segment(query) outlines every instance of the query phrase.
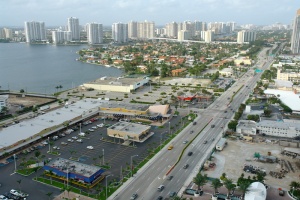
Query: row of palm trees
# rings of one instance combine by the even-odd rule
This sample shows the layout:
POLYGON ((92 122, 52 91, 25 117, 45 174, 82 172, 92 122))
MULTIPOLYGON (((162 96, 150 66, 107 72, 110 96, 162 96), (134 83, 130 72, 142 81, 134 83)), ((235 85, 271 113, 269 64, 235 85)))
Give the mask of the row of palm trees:
MULTIPOLYGON (((227 190, 227 199, 234 190, 237 186, 233 181, 232 179, 223 178, 223 181, 222 181, 218 178, 213 180, 212 179, 211 186, 214 190, 214 195, 215 197, 217 193, 218 195, 218 189, 222 187, 223 185, 227 190)), ((208 182, 207 175, 208 174, 201 175, 203 174, 199 173, 194 177, 193 182, 198 186, 198 190, 195 192, 199 193, 202 187, 208 182)), ((251 183, 251 181, 243 180, 245 181, 241 181, 237 184, 239 184, 238 190, 242 192, 242 197, 246 196, 244 195, 250 190, 248 189, 251 183)), ((221 177, 226 177, 226 175, 224 172, 221 177)))

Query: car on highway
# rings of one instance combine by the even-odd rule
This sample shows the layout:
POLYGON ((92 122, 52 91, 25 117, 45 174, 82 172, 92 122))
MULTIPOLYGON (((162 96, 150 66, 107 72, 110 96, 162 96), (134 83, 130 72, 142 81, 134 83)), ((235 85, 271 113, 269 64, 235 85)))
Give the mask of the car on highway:
POLYGON ((169 193, 169 197, 174 197, 176 194, 176 192, 172 191, 169 193))
POLYGON ((156 200, 163 200, 163 198, 164 197, 160 196, 159 197, 158 196, 156 200))
POLYGON ((172 180, 173 178, 173 176, 168 176, 167 180, 172 180))
POLYGON ((132 195, 130 199, 130 200, 134 200, 139 196, 137 195, 139 194, 136 193, 132 194, 132 195))
POLYGON ((95 148, 92 146, 87 146, 87 149, 91 149, 91 150, 95 148))
POLYGON ((157 189, 158 191, 162 191, 165 187, 164 185, 160 185, 157 189))
POLYGON ((227 113, 226 109, 224 112, 225 113, 227 113))
POLYGON ((168 147, 168 150, 172 150, 174 147, 175 146, 171 145, 168 147))
POLYGON ((190 156, 194 153, 192 152, 188 152, 188 154, 186 155, 190 156))
POLYGON ((65 142, 61 142, 61 145, 67 145, 69 144, 65 142))
POLYGON ((216 125, 211 125, 211 128, 214 128, 215 126, 216 125))
POLYGON ((186 140, 182 142, 184 143, 182 144, 187 144, 188 142, 188 140, 186 140))
POLYGON ((190 133, 191 134, 195 131, 191 130, 190 133))
POLYGON ((183 169, 187 169, 189 166, 189 164, 185 164, 183 167, 183 169))
POLYGON ((203 144, 207 144, 207 140, 206 139, 203 143, 203 144))

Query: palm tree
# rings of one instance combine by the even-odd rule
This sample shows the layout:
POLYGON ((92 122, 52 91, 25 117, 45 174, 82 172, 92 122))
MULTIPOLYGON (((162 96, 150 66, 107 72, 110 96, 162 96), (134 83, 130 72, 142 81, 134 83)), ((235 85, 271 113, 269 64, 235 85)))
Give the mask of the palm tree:
POLYGON ((244 181, 242 181, 239 185, 239 186, 238 190, 242 192, 242 197, 243 199, 245 195, 248 191, 249 193, 249 187, 251 184, 251 182, 246 180, 244 181))
POLYGON ((220 180, 221 179, 216 178, 218 179, 214 179, 211 183, 211 187, 214 188, 214 194, 215 196, 218 191, 218 188, 222 187, 223 185, 220 180))
POLYGON ((203 174, 199 173, 194 178, 193 180, 196 185, 197 185, 198 189, 199 192, 200 188, 200 187, 204 186, 207 182, 207 174, 201 175, 203 174))
POLYGON ((289 186, 291 187, 292 193, 294 196, 294 191, 296 188, 296 190, 300 188, 300 182, 292 181, 289 186))
POLYGON ((228 198, 229 198, 230 192, 235 188, 235 184, 233 184, 233 180, 231 179, 227 179, 223 181, 225 182, 223 183, 227 190, 228 190, 227 197, 228 198))
POLYGON ((46 194, 49 198, 49 200, 50 200, 53 193, 51 192, 49 192, 46 194))

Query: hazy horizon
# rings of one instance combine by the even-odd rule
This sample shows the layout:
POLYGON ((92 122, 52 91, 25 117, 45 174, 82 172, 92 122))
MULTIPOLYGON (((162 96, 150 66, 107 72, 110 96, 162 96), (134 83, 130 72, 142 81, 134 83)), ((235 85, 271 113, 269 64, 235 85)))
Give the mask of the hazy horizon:
POLYGON ((173 21, 179 22, 188 21, 221 22, 226 22, 233 21, 239 24, 269 25, 275 23, 290 24, 294 18, 297 10, 300 6, 298 1, 292 0, 221 0, 191 0, 182 1, 178 0, 150 0, 146 1, 140 0, 91 0, 87 2, 78 0, 59 0, 55 1, 45 0, 11 0, 0 2, 0 17, 2 20, 0 26, 23 27, 25 21, 43 21, 47 27, 56 26, 65 26, 69 17, 78 17, 81 26, 91 22, 101 23, 105 26, 109 26, 113 23, 120 22, 127 23, 132 20, 137 21, 154 21, 156 25, 161 26, 173 21))

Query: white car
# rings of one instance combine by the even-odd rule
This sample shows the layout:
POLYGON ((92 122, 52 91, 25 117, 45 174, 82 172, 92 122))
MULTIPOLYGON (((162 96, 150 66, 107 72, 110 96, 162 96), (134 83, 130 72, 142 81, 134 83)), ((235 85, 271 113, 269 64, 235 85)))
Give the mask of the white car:
POLYGON ((77 139, 76 141, 80 143, 84 142, 83 141, 82 139, 77 139))
POLYGON ((43 141, 42 144, 44 145, 48 145, 48 142, 47 141, 43 141))
POLYGON ((26 197, 26 194, 23 193, 13 189, 12 190, 11 188, 10 193, 16 196, 22 197, 22 198, 26 197))
POLYGON ((79 138, 77 136, 73 136, 72 139, 77 140, 79 138))
POLYGON ((0 195, 0 200, 10 200, 8 198, 3 195, 0 195))
POLYGON ((94 129, 88 129, 88 131, 93 132, 94 132, 94 129))
POLYGON ((65 142, 61 142, 61 145, 67 145, 69 144, 65 142))
POLYGON ((96 126, 100 128, 104 126, 104 124, 102 123, 100 124, 99 124, 96 126))
POLYGON ((94 147, 92 146, 87 146, 87 149, 94 149, 94 147))
POLYGON ((74 140, 73 139, 69 139, 66 141, 70 142, 74 142, 74 140))
POLYGON ((53 146, 53 149, 59 150, 61 149, 57 146, 53 146))
POLYGON ((96 126, 94 126, 90 128, 94 129, 97 129, 99 127, 96 126))

